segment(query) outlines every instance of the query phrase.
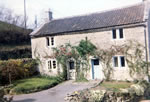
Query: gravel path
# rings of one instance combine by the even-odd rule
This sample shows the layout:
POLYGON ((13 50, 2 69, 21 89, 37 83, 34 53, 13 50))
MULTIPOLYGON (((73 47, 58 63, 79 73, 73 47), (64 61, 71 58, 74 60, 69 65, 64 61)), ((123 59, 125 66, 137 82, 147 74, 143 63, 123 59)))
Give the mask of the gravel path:
POLYGON ((13 102, 65 102, 64 99, 67 95, 67 94, 71 93, 75 91, 81 90, 92 87, 98 83, 99 82, 101 81, 92 81, 84 83, 76 83, 71 80, 69 81, 67 81, 60 84, 54 87, 47 90, 42 91, 40 92, 29 94, 18 95, 14 96, 13 102))

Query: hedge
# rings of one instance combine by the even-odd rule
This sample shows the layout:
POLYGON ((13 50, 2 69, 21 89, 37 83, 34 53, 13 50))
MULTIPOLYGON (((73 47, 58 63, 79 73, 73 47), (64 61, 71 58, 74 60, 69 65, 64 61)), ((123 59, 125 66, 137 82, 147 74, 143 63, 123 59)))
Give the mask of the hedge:
POLYGON ((27 78, 32 76, 37 73, 36 67, 37 65, 37 61, 33 59, 12 59, 8 60, 2 61, 0 59, 0 84, 11 84, 13 80, 14 81, 20 79, 27 78))

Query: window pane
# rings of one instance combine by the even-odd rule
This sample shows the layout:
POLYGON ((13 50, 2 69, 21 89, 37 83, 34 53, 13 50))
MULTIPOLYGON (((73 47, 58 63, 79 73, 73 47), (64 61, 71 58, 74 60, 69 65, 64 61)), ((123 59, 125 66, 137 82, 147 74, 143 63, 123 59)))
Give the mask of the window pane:
POLYGON ((47 46, 51 45, 49 43, 49 38, 46 38, 47 46))
POLYGON ((94 59, 96 60, 92 60, 94 61, 94 65, 99 65, 99 59, 94 59))
POLYGON ((113 57, 114 65, 114 67, 118 67, 118 57, 113 57))
POLYGON ((51 66, 51 61, 48 61, 48 69, 49 69, 53 68, 51 66))
POLYGON ((51 37, 51 45, 54 45, 54 39, 55 38, 51 37))
POLYGON ((114 30, 116 29, 112 30, 112 33, 113 39, 116 39, 116 30, 114 30))
POLYGON ((53 67, 55 70, 56 66, 56 61, 53 61, 53 67))
POLYGON ((70 69, 74 69, 74 62, 72 61, 69 62, 69 67, 70 69))
POLYGON ((122 55, 120 58, 121 67, 125 67, 125 59, 122 55))
POLYGON ((120 38, 123 38, 123 29, 119 29, 120 38))

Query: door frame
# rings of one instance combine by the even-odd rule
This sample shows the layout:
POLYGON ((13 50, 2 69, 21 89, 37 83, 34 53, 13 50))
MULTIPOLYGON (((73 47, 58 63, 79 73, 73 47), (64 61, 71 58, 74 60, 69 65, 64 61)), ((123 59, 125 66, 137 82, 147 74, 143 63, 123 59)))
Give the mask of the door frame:
POLYGON ((95 79, 94 66, 94 60, 98 59, 99 61, 99 69, 100 67, 100 59, 98 58, 92 58, 91 61, 92 71, 91 69, 92 73, 91 71, 92 75, 92 79, 94 80, 95 79))

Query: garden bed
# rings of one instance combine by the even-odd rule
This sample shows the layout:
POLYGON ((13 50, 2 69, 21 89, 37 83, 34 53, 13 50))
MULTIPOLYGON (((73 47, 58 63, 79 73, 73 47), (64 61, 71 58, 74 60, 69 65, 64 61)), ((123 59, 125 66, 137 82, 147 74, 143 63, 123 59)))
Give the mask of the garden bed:
POLYGON ((58 84, 62 81, 59 77, 47 77, 37 76, 39 77, 35 77, 19 80, 18 80, 14 82, 13 83, 10 87, 5 89, 5 90, 7 93, 10 89, 10 92, 8 93, 13 94, 25 94, 29 93, 36 92, 50 88, 58 84))

